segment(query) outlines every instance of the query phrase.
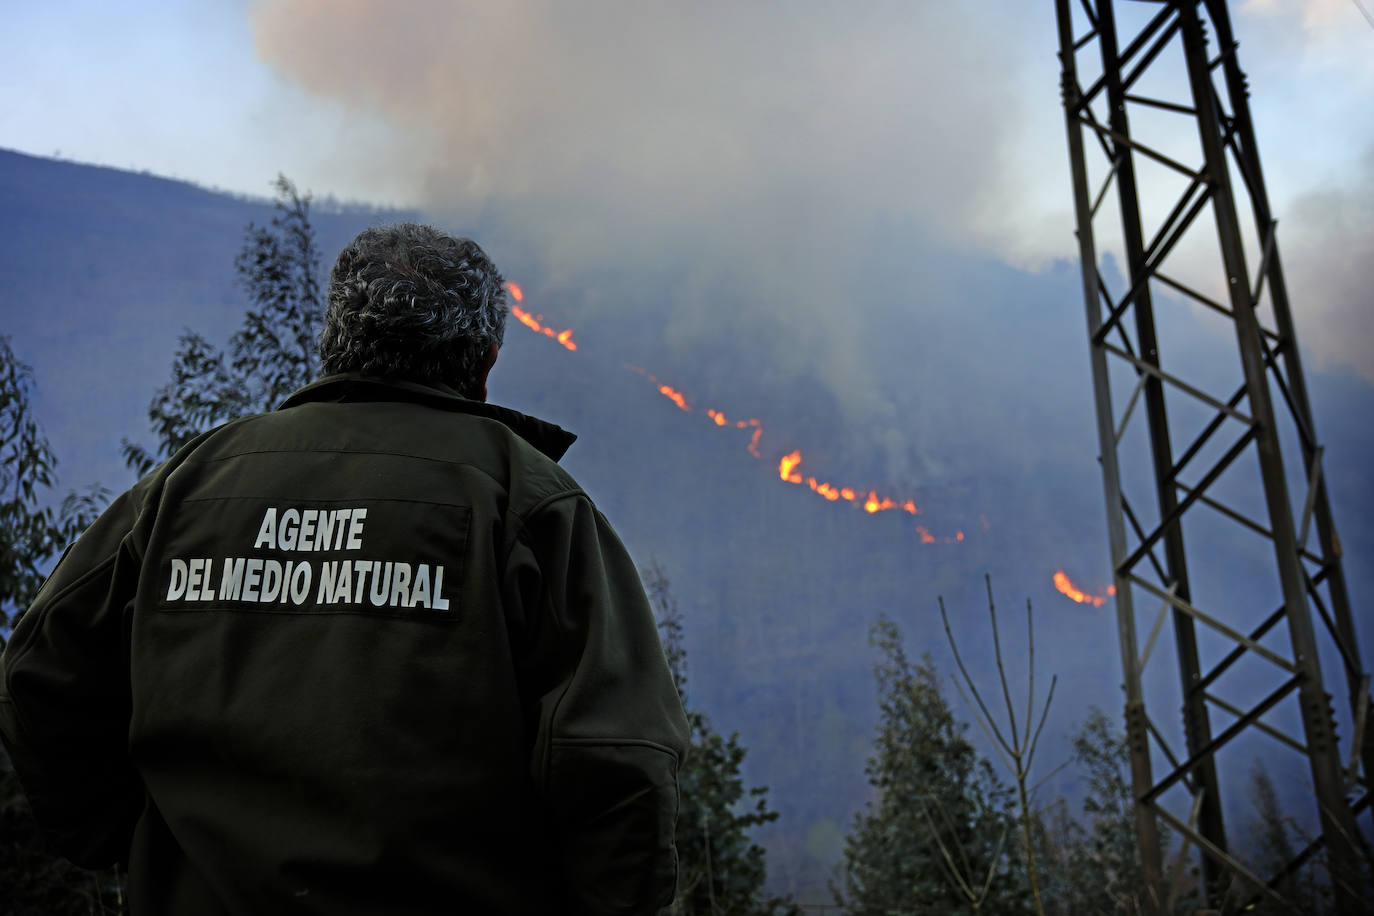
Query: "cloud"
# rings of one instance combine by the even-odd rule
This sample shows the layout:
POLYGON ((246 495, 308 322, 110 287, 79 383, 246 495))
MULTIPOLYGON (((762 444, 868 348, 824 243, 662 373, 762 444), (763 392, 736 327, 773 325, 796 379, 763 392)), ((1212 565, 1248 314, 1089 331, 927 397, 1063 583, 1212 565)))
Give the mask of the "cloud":
POLYGON ((1309 41, 1315 36, 1332 36, 1355 23, 1365 7, 1360 5, 1367 0, 1301 0, 1295 3, 1290 0, 1247 0, 1241 5, 1240 14, 1280 18, 1299 23, 1302 32, 1309 41))
POLYGON ((1374 243, 1374 144, 1365 151, 1359 179, 1348 187, 1317 189, 1298 196, 1289 208, 1290 218, 1280 223, 1279 234, 1289 295, 1301 347, 1316 356, 1315 368, 1353 367, 1366 380, 1374 383, 1374 243))

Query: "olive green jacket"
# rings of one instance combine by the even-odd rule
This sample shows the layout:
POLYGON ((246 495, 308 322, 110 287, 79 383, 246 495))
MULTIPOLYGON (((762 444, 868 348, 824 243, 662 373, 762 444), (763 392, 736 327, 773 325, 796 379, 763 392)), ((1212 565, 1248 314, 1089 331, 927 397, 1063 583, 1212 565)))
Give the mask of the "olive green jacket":
POLYGON ((65 555, 14 633, 1 661, 0 730, 34 810, 60 853, 89 868, 127 860, 133 914, 651 913, 672 899, 676 873, 677 768, 689 731, 635 566, 607 522, 557 461, 574 437, 558 427, 440 389, 358 376, 332 376, 302 388, 273 413, 236 420, 196 439, 119 498, 65 555))

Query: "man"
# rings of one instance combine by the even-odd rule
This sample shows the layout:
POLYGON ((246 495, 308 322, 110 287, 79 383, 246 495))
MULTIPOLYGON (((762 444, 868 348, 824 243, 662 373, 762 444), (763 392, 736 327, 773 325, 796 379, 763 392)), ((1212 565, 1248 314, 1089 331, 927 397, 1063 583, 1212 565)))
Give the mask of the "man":
POLYGON ((477 244, 408 224, 365 231, 341 253, 333 271, 320 350, 325 376, 293 394, 273 413, 236 420, 199 437, 120 497, 66 554, 13 634, 1 663, 0 729, 34 810, 61 853, 89 868, 127 860, 133 914, 291 913, 651 913, 672 901, 676 872, 677 769, 688 729, 634 565, 606 521, 556 461, 574 438, 556 426, 485 403, 486 382, 502 339, 506 310, 502 278, 477 244))

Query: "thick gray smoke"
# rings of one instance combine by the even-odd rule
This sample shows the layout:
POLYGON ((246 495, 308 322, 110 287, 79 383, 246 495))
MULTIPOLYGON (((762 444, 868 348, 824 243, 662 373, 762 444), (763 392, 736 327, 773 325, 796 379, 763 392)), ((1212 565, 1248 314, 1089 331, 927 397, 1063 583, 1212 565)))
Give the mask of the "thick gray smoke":
MULTIPOLYGON (((859 289, 886 279, 869 273, 874 236, 906 233, 913 249, 932 239, 957 247, 974 240, 994 200, 1009 197, 1002 157, 1021 123, 1015 29, 979 20, 959 5, 930 3, 802 4, 559 2, 548 0, 391 4, 286 0, 255 11, 258 54, 310 91, 393 121, 416 139, 390 166, 415 174, 426 208, 462 227, 484 214, 505 236, 535 250, 551 284, 586 284, 592 271, 609 267, 673 277, 672 286, 644 289, 642 306, 660 312, 667 344, 685 351, 739 330, 732 314, 745 301, 756 327, 776 329, 776 345, 763 361, 774 375, 808 374, 842 395, 850 408, 879 422, 894 423, 896 410, 875 380, 863 348, 874 330, 861 319, 859 289)), ((1056 104, 1052 73, 1042 95, 1052 120, 1056 104)), ((920 308, 920 290, 910 290, 910 308, 920 308)))
MULTIPOLYGON (((397 126, 407 138, 375 172, 408 175, 423 208, 457 227, 481 225, 499 260, 504 248, 533 252, 548 286, 588 290, 586 309, 625 310, 624 292, 594 289, 606 271, 672 283, 645 289, 635 306, 659 314, 665 343, 685 353, 740 332, 741 303, 747 303, 751 334, 772 328, 775 345, 761 362, 774 377, 813 377, 864 418, 884 426, 903 414, 866 352, 879 328, 865 320, 863 286, 877 284, 914 314, 934 306, 897 263, 901 247, 982 253, 1025 268, 1074 255, 1053 14, 1037 3, 964 4, 921 2, 763 4, 522 0, 491 4, 465 0, 431 0, 402 4, 283 0, 253 7, 258 55, 306 90, 397 126), (889 260, 873 263, 878 246, 889 260)), ((1371 349, 1350 332, 1349 284, 1339 266, 1320 269, 1310 310, 1333 318, 1331 334, 1309 330, 1303 342, 1323 362, 1354 364, 1374 380, 1371 349)), ((1352 224, 1369 218, 1351 196, 1311 205, 1337 209, 1352 224)), ((1305 276, 1296 260, 1302 242, 1285 238, 1291 274, 1305 276)), ((1322 263, 1344 247, 1313 243, 1313 263, 1322 263)), ((910 359, 947 358, 914 341, 910 359)), ((1256 4, 1262 25, 1278 14, 1256 4)))
POLYGON ((1374 382, 1374 233, 1374 144, 1366 150, 1358 179, 1345 187, 1311 191, 1298 197, 1290 207, 1290 218, 1279 225, 1286 277, 1301 348, 1315 355, 1315 369, 1329 369, 1351 365, 1366 379, 1374 382))
POLYGON ((604 256, 606 242, 635 243, 630 255, 688 242, 713 254, 776 235, 788 225, 808 232, 832 224, 831 239, 809 246, 824 251, 846 230, 882 214, 910 215, 959 236, 966 213, 984 198, 1013 107, 1015 69, 1002 46, 1007 38, 949 4, 789 4, 560 2, 524 0, 499 4, 424 2, 399 5, 289 0, 257 9, 255 34, 260 55, 310 91, 383 114, 427 142, 394 166, 423 173, 431 201, 454 207, 511 205, 550 225, 545 231, 566 242, 565 256, 604 256))

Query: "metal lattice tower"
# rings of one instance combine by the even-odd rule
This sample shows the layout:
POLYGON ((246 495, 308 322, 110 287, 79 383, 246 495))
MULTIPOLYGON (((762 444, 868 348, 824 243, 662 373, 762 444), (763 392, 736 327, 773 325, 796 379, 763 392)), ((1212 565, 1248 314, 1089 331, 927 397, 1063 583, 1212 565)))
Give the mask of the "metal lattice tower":
POLYGON ((1231 912, 1260 896, 1285 904, 1286 879, 1317 852, 1323 853, 1340 912, 1367 912, 1365 811, 1374 767, 1374 727, 1366 727, 1371 680, 1361 664, 1322 467, 1322 449, 1313 423, 1242 75, 1224 0, 1056 0, 1064 97, 1126 698, 1126 721, 1142 868, 1153 911, 1168 912, 1191 850, 1200 850, 1202 890, 1209 904, 1231 912), (1255 759, 1279 766, 1310 779, 1312 843, 1276 873, 1259 874, 1242 859, 1246 843, 1227 842, 1226 813, 1238 809, 1255 759), (1167 864, 1161 849, 1160 820, 1184 845, 1167 864), (1165 632, 1172 632, 1176 657, 1152 652, 1165 632), (1099 241, 1120 251, 1125 265, 1097 257, 1099 241), (1251 222, 1237 214, 1237 199, 1248 200, 1251 222), (1339 691, 1343 701, 1335 709, 1326 688, 1339 691))

